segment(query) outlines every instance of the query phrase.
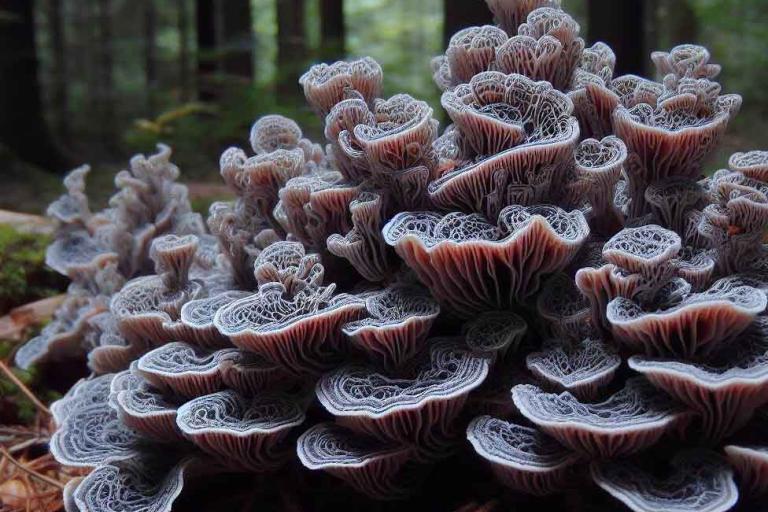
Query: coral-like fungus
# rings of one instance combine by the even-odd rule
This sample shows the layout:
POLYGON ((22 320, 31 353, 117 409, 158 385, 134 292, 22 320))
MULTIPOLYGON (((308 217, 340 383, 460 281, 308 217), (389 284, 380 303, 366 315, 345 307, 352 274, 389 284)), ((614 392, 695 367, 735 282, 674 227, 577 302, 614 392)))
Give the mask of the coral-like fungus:
MULTIPOLYGON (((291 495, 303 496, 325 472, 347 483, 336 500, 409 500, 422 485, 430 509, 457 510, 470 491, 508 501, 493 485, 536 496, 559 494, 572 509, 602 490, 633 511, 694 511, 759 510, 768 489, 768 316, 768 151, 736 152, 726 169, 709 174, 704 166, 742 103, 715 82, 721 69, 702 46, 684 45, 650 55, 662 80, 614 75, 617 55, 603 42, 586 48, 577 22, 554 0, 487 0, 499 26, 469 27, 454 35, 432 69, 451 123, 440 132, 434 107, 405 93, 382 99, 383 72, 372 58, 313 66, 300 80, 308 103, 324 124, 323 145, 310 141, 295 121, 274 114, 259 118, 249 134, 250 152, 230 147, 220 158, 221 177, 236 197, 212 205, 206 223, 192 211, 167 147, 152 157, 136 157, 116 179, 117 191, 105 211, 92 211, 85 192, 86 166, 75 170, 64 181, 67 192, 48 208, 58 227, 46 262, 73 281, 51 324, 15 354, 19 367, 85 358, 94 375, 79 382, 50 408, 56 428, 49 449, 58 462, 79 470, 63 492, 68 511, 169 512, 192 478, 255 472, 271 491, 290 478, 291 495), (489 466, 497 483, 479 473, 489 466)), ((308 497, 322 510, 326 494, 308 497)))

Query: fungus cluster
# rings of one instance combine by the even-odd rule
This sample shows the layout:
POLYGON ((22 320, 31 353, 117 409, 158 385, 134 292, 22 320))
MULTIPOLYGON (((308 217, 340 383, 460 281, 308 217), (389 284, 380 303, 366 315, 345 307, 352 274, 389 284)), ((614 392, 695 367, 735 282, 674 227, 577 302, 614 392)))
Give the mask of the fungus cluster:
POLYGON ((440 132, 431 106, 404 93, 381 99, 383 72, 373 59, 315 65, 299 80, 309 105, 325 122, 323 145, 309 141, 295 122, 280 116, 261 117, 250 132, 252 155, 233 147, 221 156, 221 174, 236 199, 212 205, 206 224, 193 214, 165 149, 156 157, 136 159, 115 181, 120 189, 104 212, 91 214, 84 193, 84 169, 75 170, 65 181, 68 192, 48 210, 61 226, 48 255, 49 265, 72 278, 69 298, 45 332, 17 352, 20 366, 86 354, 93 374, 51 407, 58 427, 50 449, 60 463, 85 470, 65 491, 69 511, 130 510, 169 511, 185 483, 213 473, 256 473, 276 480, 283 471, 331 475, 370 500, 408 499, 450 457, 475 457, 511 492, 539 496, 571 493, 576 485, 636 511, 668 510, 722 512, 768 491, 768 353, 766 233, 768 226, 768 152, 734 154, 728 168, 705 178, 704 163, 740 107, 741 97, 722 93, 707 49, 689 44, 651 55, 663 81, 614 74, 615 55, 603 42, 586 48, 578 25, 555 1, 487 0, 499 25, 462 29, 432 64, 444 107, 453 123, 440 132))

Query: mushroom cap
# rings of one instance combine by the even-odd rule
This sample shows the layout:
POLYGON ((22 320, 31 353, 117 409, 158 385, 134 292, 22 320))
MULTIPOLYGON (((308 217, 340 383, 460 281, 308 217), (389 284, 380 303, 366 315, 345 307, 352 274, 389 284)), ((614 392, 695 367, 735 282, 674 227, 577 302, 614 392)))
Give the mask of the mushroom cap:
POLYGON ((375 419, 396 413, 403 410, 424 408, 428 402, 447 401, 465 395, 482 383, 488 373, 489 363, 487 359, 475 356, 472 352, 448 340, 432 341, 429 352, 429 361, 414 378, 408 379, 393 378, 367 368, 351 365, 325 375, 318 381, 316 392, 321 404, 336 417, 359 416, 375 419))
POLYGON ((122 461, 105 464, 98 467, 83 479, 73 493, 74 502, 80 512, 102 511, 107 512, 170 512, 174 502, 182 492, 190 463, 190 459, 184 459, 168 470, 163 465, 148 461, 137 452, 135 457, 122 461))
POLYGON ((768 446, 760 446, 752 445, 748 446, 734 445, 728 445, 723 448, 725 455, 729 463, 734 469, 739 478, 739 484, 740 488, 744 493, 757 496, 762 496, 768 493, 768 446))
POLYGON ((469 349, 457 343, 455 339, 430 341, 429 361, 411 378, 395 378, 371 368, 350 365, 322 377, 316 386, 316 394, 322 406, 336 417, 337 423, 360 433, 384 440, 406 444, 414 449, 414 457, 419 460, 431 460, 451 454, 449 448, 457 434, 454 422, 465 404, 469 393, 482 384, 489 372, 489 359, 475 356, 469 349))
POLYGON ((561 390, 569 391, 582 400, 594 399, 600 388, 608 384, 613 378, 622 361, 616 351, 601 341, 587 338, 574 345, 566 342, 556 342, 545 343, 543 351, 530 353, 526 358, 526 365, 529 370, 545 382, 561 390))
POLYGON ((757 409, 768 401, 768 318, 761 317, 745 333, 731 343, 722 345, 700 362, 690 362, 673 359, 632 356, 628 362, 630 368, 644 375, 652 383, 694 410, 700 415, 704 434, 709 439, 719 439, 736 431, 746 423, 757 409))
POLYGON ((505 311, 490 311, 481 314, 475 319, 465 324, 463 328, 467 346, 479 354, 497 354, 501 357, 510 352, 514 352, 528 331, 528 326, 524 319, 517 314, 505 311))
POLYGON ((297 454, 302 464, 308 469, 326 471, 344 480, 357 490, 375 499, 391 500, 402 497, 408 490, 402 478, 402 468, 410 461, 412 450, 405 446, 380 441, 360 436, 333 423, 319 423, 306 431, 297 439, 297 454))
POLYGON ((551 438, 532 428, 522 426, 489 416, 479 416, 472 420, 467 428, 467 438, 478 455, 490 463, 494 472, 501 482, 517 491, 537 495, 543 495, 564 490, 573 465, 581 461, 581 456, 569 451, 551 438))
POLYGON ((505 0, 486 0, 487 5, 494 15, 494 21, 509 34, 516 34, 520 25, 525 22, 531 12, 541 7, 559 8, 561 4, 560 0, 517 0, 513 1, 505 0))
POLYGON ((479 215, 454 212, 444 215, 431 212, 403 212, 392 218, 383 229, 384 239, 416 273, 422 283, 429 288, 435 298, 457 315, 464 317, 485 311, 503 309, 536 293, 542 276, 564 269, 588 237, 589 227, 582 213, 577 210, 569 213, 557 207, 544 205, 532 207, 512 206, 505 208, 500 215, 497 227, 489 223, 479 215), (518 255, 532 251, 539 256, 523 258, 518 255))
POLYGON ((204 451, 214 456, 228 467, 260 472, 272 470, 284 462, 285 455, 278 446, 290 430, 304 421, 304 412, 297 401, 285 395, 273 394, 263 394, 253 398, 246 398, 232 390, 225 390, 216 393, 199 397, 187 402, 177 410, 177 424, 184 436, 204 451))
POLYGON ((680 425, 681 421, 688 418, 686 410, 666 395, 657 391, 652 385, 642 378, 628 379, 623 389, 599 403, 582 403, 568 391, 558 394, 546 393, 536 386, 525 384, 515 386, 512 390, 512 397, 516 406, 523 415, 562 444, 582 453, 595 457, 612 457, 639 451, 657 442, 665 432, 680 425))
POLYGON ((396 368, 414 357, 420 351, 434 321, 440 313, 440 307, 427 291, 417 286, 396 284, 366 298, 365 303, 368 317, 342 325, 342 332, 349 338, 353 345, 363 350, 375 360, 382 360, 392 368, 396 368))
POLYGON ((54 458, 62 465, 83 468, 92 468, 104 463, 130 459, 135 455, 135 450, 140 438, 120 420, 117 411, 107 403, 108 395, 103 395, 100 401, 71 410, 51 438, 50 451, 54 458))
POLYGON ((724 512, 731 509, 737 502, 739 495, 733 476, 733 471, 718 454, 702 450, 679 453, 672 458, 670 464, 674 472, 666 479, 660 480, 647 473, 631 462, 623 461, 611 461, 592 464, 592 477, 596 484, 634 512, 654 512, 660 510, 672 512, 724 512))
POLYGON ((361 59, 349 62, 339 61, 329 65, 323 63, 312 66, 299 80, 308 102, 321 116, 326 114, 352 91, 359 93, 366 102, 372 103, 373 99, 381 95, 383 74, 380 66, 373 58, 366 57, 361 59))
POLYGON ((729 158, 729 168, 734 171, 739 172, 749 178, 763 182, 768 182, 768 151, 748 151, 750 152, 736 153, 729 158))
POLYGON ((646 275, 654 272, 655 268, 668 262, 678 254, 681 249, 681 239, 677 233, 652 224, 633 228, 625 228, 609 240, 603 248, 603 258, 607 261, 616 265, 630 272, 646 275))
POLYGON ((311 285, 288 297, 285 288, 281 283, 269 283, 262 286, 258 293, 235 301, 219 309, 213 321, 221 334, 230 338, 233 344, 245 350, 255 352, 266 359, 300 375, 306 372, 319 373, 334 359, 338 357, 337 349, 340 343, 340 325, 358 319, 364 311, 363 301, 346 294, 331 296, 335 287, 319 288, 311 285))
POLYGON ((606 316, 618 341, 635 351, 650 354, 674 354, 688 356, 712 350, 719 344, 741 333, 751 324, 755 317, 767 308, 766 294, 755 288, 741 285, 731 278, 722 278, 705 292, 690 294, 669 308, 657 311, 646 311, 634 301, 621 297, 613 299, 608 305, 606 316))

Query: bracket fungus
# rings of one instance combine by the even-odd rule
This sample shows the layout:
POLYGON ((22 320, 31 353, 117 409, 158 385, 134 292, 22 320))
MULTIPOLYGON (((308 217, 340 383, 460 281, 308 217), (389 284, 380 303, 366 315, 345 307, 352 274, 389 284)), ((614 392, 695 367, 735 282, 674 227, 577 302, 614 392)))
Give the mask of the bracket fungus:
POLYGON ((609 346, 601 341, 587 338, 578 343, 573 344, 569 342, 555 341, 543 344, 544 351, 530 353, 526 358, 526 365, 529 370, 546 384, 559 390, 568 391, 581 400, 592 400, 596 398, 601 389, 611 382, 622 361, 620 356, 609 346))
POLYGON ((547 393, 533 385, 517 385, 512 390, 513 401, 522 415, 567 447, 596 458, 609 458, 640 451, 653 445, 667 432, 677 428, 688 419, 688 412, 668 396, 656 390, 646 381, 641 378, 627 380, 624 388, 603 401, 596 403, 582 403, 573 395, 567 391, 560 394, 547 393))
POLYGON ((429 358, 412 378, 392 378, 371 368, 351 366, 342 368, 321 378, 317 385, 316 394, 323 407, 336 417, 337 423, 360 433, 386 441, 393 441, 414 447, 424 459, 429 459, 444 454, 446 443, 456 436, 453 421, 466 403, 467 395, 481 384, 488 375, 489 359, 475 355, 469 350, 449 340, 432 341, 430 345, 429 358))
POLYGON ((666 479, 660 480, 645 472, 630 462, 620 461, 597 463, 592 464, 592 473, 594 481, 603 489, 635 512, 653 512, 660 510, 673 512, 680 511, 723 512, 732 508, 738 500, 738 491, 733 478, 733 471, 718 454, 702 451, 683 452, 673 457, 670 463, 674 472, 666 479))
POLYGON ((586 220, 580 211, 567 212, 555 206, 509 206, 500 213, 497 225, 493 225, 477 214, 450 213, 445 215, 427 212, 397 214, 384 228, 384 238, 415 272, 423 284, 428 287, 436 299, 458 315, 465 317, 482 311, 503 309, 524 300, 537 291, 542 278, 565 268, 586 240, 589 230, 586 220))
MULTIPOLYGON (((616 74, 617 55, 602 41, 585 48, 578 23, 553 0, 487 0, 499 24, 461 29, 432 67, 451 123, 440 132, 433 105, 405 93, 383 98, 383 68, 372 58, 312 66, 299 83, 323 126, 324 145, 311 141, 296 121, 275 114, 259 117, 248 135, 249 150, 229 148, 220 157, 220 175, 235 197, 212 205, 205 221, 193 211, 167 147, 135 159, 115 178, 116 191, 105 210, 95 211, 86 195, 87 166, 73 170, 64 180, 66 191, 47 211, 57 227, 46 259, 50 267, 71 279, 66 298, 47 327, 14 354, 19 367, 86 359, 93 376, 78 383, 51 407, 55 428, 49 450, 59 463, 79 469, 64 493, 69 511, 168 512, 191 477, 254 472, 272 493, 286 480, 301 498, 313 485, 305 470, 324 471, 347 482, 361 500, 419 500, 419 488, 432 508, 459 509, 454 497, 471 489, 517 508, 519 498, 500 493, 466 456, 489 464, 499 484, 518 494, 564 494, 564 503, 581 503, 574 486, 590 476, 603 489, 632 510, 725 512, 736 504, 746 510, 768 489, 768 434, 760 428, 768 390, 766 311, 768 299, 768 150, 734 153, 726 169, 709 174, 702 163, 714 152, 742 101, 715 82, 721 69, 702 46, 684 45, 650 55, 662 81, 616 74), (667 452, 673 434, 688 451, 667 452), (671 459, 671 471, 642 461, 671 459), (724 449, 725 459, 701 449, 724 449)), ((326 493, 311 495, 325 506, 326 493)))
POLYGON ((176 422, 183 435, 202 450, 213 456, 225 466, 259 472, 273 469, 283 463, 287 457, 286 448, 280 446, 290 431, 304 421, 304 412, 296 401, 287 396, 265 394, 248 400, 230 389, 212 394, 201 396, 185 403, 178 409, 176 422))
POLYGON ((301 435, 297 442, 297 453, 302 465, 311 470, 323 470, 343 480, 360 492, 376 499, 389 500, 401 498, 410 491, 402 480, 403 469, 411 460, 411 449, 406 446, 383 442, 368 438, 362 438, 347 430, 332 423, 321 423, 310 428, 301 435))
POLYGON ((415 286, 393 285, 381 292, 368 297, 365 302, 368 317, 342 325, 342 331, 350 340, 352 345, 362 350, 375 360, 380 361, 390 368, 397 368, 413 359, 424 348, 426 339, 432 325, 440 312, 440 307, 425 290, 415 286))
POLYGON ((573 466, 581 461, 581 456, 566 449, 558 443, 535 429, 518 425, 488 416, 481 416, 474 419, 467 428, 467 437, 476 452, 489 462, 496 477, 505 485, 517 491, 537 495, 544 495, 562 491, 567 487, 567 481, 573 472, 573 466))

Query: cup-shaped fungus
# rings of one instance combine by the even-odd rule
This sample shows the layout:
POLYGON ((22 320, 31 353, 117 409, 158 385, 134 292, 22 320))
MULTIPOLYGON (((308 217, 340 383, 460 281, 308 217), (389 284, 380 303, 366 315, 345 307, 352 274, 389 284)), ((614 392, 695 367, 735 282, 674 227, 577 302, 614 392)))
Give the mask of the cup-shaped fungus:
POLYGON ((223 385, 219 368, 219 364, 222 352, 207 352, 181 342, 170 342, 143 355, 137 362, 136 371, 140 375, 156 388, 164 392, 190 398, 212 393, 220 390, 223 385))
POLYGON ((332 423, 322 423, 314 426, 303 433, 297 440, 297 454, 302 464, 308 469, 325 471, 343 480, 359 492, 376 499, 391 500, 404 497, 410 490, 402 478, 403 467, 411 460, 412 450, 405 446, 364 437, 332 423))
POLYGON ((740 489, 747 494, 761 496, 768 494, 768 446, 752 446, 728 445, 724 447, 725 455, 729 463, 734 469, 739 478, 740 489))
POLYGON ((385 214, 383 199, 379 194, 368 192, 363 192, 348 205, 354 227, 345 235, 335 234, 330 236, 326 242, 328 251, 336 256, 348 260, 361 276, 369 281, 376 282, 384 280, 391 272, 391 266, 390 255, 387 250, 387 246, 382 237, 381 230, 385 214))
POLYGON ((552 337, 567 339, 577 339, 589 334, 592 329, 591 320, 591 308, 588 299, 582 295, 574 283, 573 279, 562 273, 558 273, 546 280, 536 300, 536 309, 542 320, 542 330, 549 331, 552 337))
POLYGON ((161 394, 150 388, 146 383, 142 381, 131 389, 124 389, 109 397, 113 406, 117 409, 120 420, 124 425, 148 439, 164 442, 176 442, 183 439, 176 425, 177 405, 168 400, 161 394))
POLYGON ((494 19, 495 23, 509 34, 516 34, 520 25, 525 22, 529 14, 536 9, 543 7, 560 8, 560 0, 485 0, 494 15, 494 19))
POLYGON ((259 472, 272 470, 284 463, 286 458, 285 448, 281 444, 291 430, 304 421, 304 413, 298 402, 288 396, 264 394, 254 398, 246 398, 231 389, 193 399, 180 407, 177 413, 177 424, 183 435, 202 450, 210 454, 227 467, 235 469, 259 472))
POLYGON ((547 393, 532 385, 516 385, 512 391, 513 401, 522 414, 541 429, 569 448, 596 458, 610 458, 640 451, 654 444, 667 432, 680 426, 682 421, 687 420, 688 414, 684 408, 641 378, 634 378, 627 381, 624 388, 600 403, 582 403, 568 391, 558 394, 547 393))
POLYGON ((527 298, 539 289, 541 279, 566 267, 589 235, 589 228, 583 214, 578 211, 568 212, 553 206, 509 206, 499 214, 498 226, 488 223, 481 215, 454 213, 444 215, 428 212, 414 213, 406 212, 396 215, 383 229, 384 237, 439 302, 461 317, 466 317, 485 311, 503 309, 527 298))
POLYGON ((427 103, 417 100, 406 94, 400 94, 387 99, 377 99, 374 104, 373 112, 377 123, 371 126, 363 124, 357 125, 354 129, 354 134, 374 173, 386 173, 393 170, 403 170, 425 161, 429 156, 432 143, 437 135, 438 121, 432 118, 433 110, 427 103))
POLYGON ((708 50, 704 47, 698 45, 688 44, 683 44, 672 48, 669 52, 655 51, 650 55, 660 75, 665 76, 672 74, 679 78, 699 78, 714 79, 720 74, 721 66, 709 62, 711 56, 708 50))
POLYGON ((556 89, 564 90, 571 85, 574 73, 585 46, 584 40, 579 37, 580 27, 572 17, 559 8, 542 7, 529 13, 525 23, 519 26, 517 35, 513 36, 503 45, 497 49, 496 62, 497 68, 506 73, 520 73, 532 79, 549 81, 556 89))
POLYGON ((528 331, 528 326, 524 319, 515 313, 504 311, 490 311, 480 315, 464 325, 463 330, 467 346, 477 353, 500 359, 504 359, 507 355, 515 352, 528 331))
POLYGON ((579 136, 578 122, 572 115, 573 105, 569 98, 545 82, 535 82, 524 76, 491 71, 474 76, 471 82, 443 94, 442 102, 468 146, 480 157, 443 174, 429 185, 428 189, 431 200, 441 208, 483 213, 490 218, 496 217, 503 208, 510 204, 535 204, 549 199, 552 185, 559 184, 566 166, 570 161, 579 136))
POLYGON ((308 286, 289 296, 284 285, 280 283, 269 283, 262 286, 256 294, 236 301, 219 309, 215 316, 214 323, 222 334, 230 338, 233 344, 245 350, 254 352, 300 376, 306 373, 320 373, 339 357, 342 339, 340 328, 343 324, 359 319, 365 308, 364 302, 355 297, 344 294, 333 296, 334 286, 322 287, 308 286))
POLYGON ((658 479, 631 462, 625 461, 611 461, 592 464, 592 475, 595 483, 634 512, 655 512, 661 510, 672 512, 724 512, 731 509, 736 503, 739 495, 733 476, 733 471, 718 454, 702 450, 682 452, 673 457, 670 462, 672 473, 665 479, 658 479))
POLYGON ((642 215, 646 205, 644 197, 645 190, 649 184, 675 177, 695 180, 702 172, 702 162, 715 148, 729 123, 739 110, 742 98, 737 95, 719 95, 720 85, 705 79, 682 79, 677 87, 660 98, 657 105, 642 103, 630 108, 619 105, 614 112, 613 117, 616 134, 627 144, 635 164, 628 167, 628 176, 630 181, 631 217, 642 215))
POLYGON ((173 504, 181 493, 190 468, 193 463, 192 459, 183 459, 169 469, 166 463, 159 463, 146 457, 140 457, 136 457, 122 461, 110 463, 100 466, 84 478, 72 492, 72 500, 78 512, 171 512, 173 504))
POLYGON ((664 358, 649 358, 635 355, 629 359, 629 367, 643 374, 652 383, 696 411, 700 419, 704 436, 709 439, 718 440, 733 433, 746 424, 758 408, 768 402, 768 318, 760 317, 753 326, 733 342, 722 345, 700 362, 690 362, 664 358))
POLYGON ((375 361, 380 362, 390 369, 397 369, 414 358, 424 347, 426 338, 434 321, 440 313, 440 307, 425 290, 415 286, 393 285, 383 291, 367 297, 365 301, 367 317, 342 325, 342 331, 350 340, 353 346, 360 349, 375 361))
POLYGON ((120 420, 117 410, 110 406, 107 400, 110 395, 102 390, 90 388, 84 392, 97 394, 90 403, 81 399, 66 405, 71 408, 51 438, 49 449, 54 458, 62 465, 83 468, 93 468, 100 464, 131 459, 141 438, 120 420))
POLYGON ((380 65, 373 58, 368 57, 350 62, 339 61, 332 64, 318 64, 313 66, 298 80, 303 89, 307 101, 314 110, 323 116, 327 115, 333 107, 347 97, 350 91, 356 91, 369 105, 381 94, 383 77, 380 65))
POLYGON ((232 344, 223 336, 219 332, 214 323, 214 317, 217 310, 239 299, 249 296, 249 292, 234 290, 230 290, 209 297, 191 300, 183 305, 180 312, 180 320, 189 334, 188 341, 199 347, 211 349, 228 347, 232 344))
POLYGON ((608 305, 606 316, 618 341, 633 351, 653 355, 676 355, 686 357, 712 350, 720 343, 738 335, 750 325, 756 316, 766 309, 766 294, 756 288, 742 285, 725 277, 704 292, 690 294, 670 307, 648 311, 635 301, 622 297, 612 300, 608 305))
POLYGON ((496 49, 507 41, 508 37, 506 33, 497 27, 487 25, 478 27, 468 27, 458 32, 451 37, 447 50, 444 64, 448 69, 447 74, 450 78, 452 85, 469 82, 475 75, 490 69, 496 58, 496 49))
POLYGON ((590 215, 590 222, 597 232, 606 235, 611 235, 623 227, 623 219, 620 213, 616 208, 613 201, 614 190, 620 178, 627 155, 626 147, 620 139, 611 136, 601 140, 589 139, 582 141, 574 152, 575 163, 573 176, 574 180, 569 186, 574 201, 579 206, 581 201, 586 201, 591 208, 590 215))
POLYGON ((518 425, 488 416, 481 416, 474 419, 467 428, 467 437, 477 454, 488 462, 498 480, 504 485, 516 491, 541 496, 566 490, 575 465, 581 460, 581 456, 568 450, 554 440, 535 429, 518 425))
POLYGON ((429 359, 413 378, 394 378, 370 368, 355 366, 347 366, 322 377, 317 385, 316 392, 319 401, 336 419, 337 423, 360 433, 370 435, 382 440, 394 441, 413 447, 421 458, 429 459, 447 454, 445 448, 457 434, 454 421, 461 411, 470 392, 482 384, 489 372, 489 359, 475 355, 469 350, 450 340, 433 341, 430 345, 429 359))
POLYGON ((603 387, 610 383, 621 363, 621 359, 616 352, 602 341, 587 338, 578 343, 573 344, 569 342, 553 341, 544 344, 542 351, 529 354, 526 358, 526 365, 529 370, 546 384, 559 390, 571 392, 574 396, 581 400, 594 400, 598 395, 603 387))

